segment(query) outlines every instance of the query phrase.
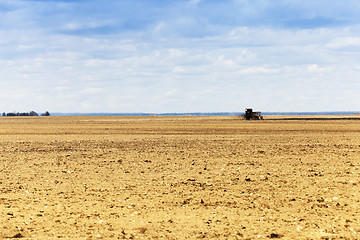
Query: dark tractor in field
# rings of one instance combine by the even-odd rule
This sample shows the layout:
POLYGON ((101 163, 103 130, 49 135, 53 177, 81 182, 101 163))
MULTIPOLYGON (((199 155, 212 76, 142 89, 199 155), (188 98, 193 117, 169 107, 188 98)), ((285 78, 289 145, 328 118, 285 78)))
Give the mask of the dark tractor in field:
POLYGON ((245 118, 247 120, 258 120, 263 119, 263 116, 261 116, 261 112, 254 112, 253 109, 249 108, 248 107, 245 111, 244 119, 245 118))

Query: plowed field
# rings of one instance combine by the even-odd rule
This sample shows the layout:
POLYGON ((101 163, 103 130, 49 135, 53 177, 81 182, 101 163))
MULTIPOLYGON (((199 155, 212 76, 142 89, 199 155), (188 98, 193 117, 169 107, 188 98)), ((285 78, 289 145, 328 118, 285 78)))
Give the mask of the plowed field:
POLYGON ((267 119, 260 121, 244 121, 235 116, 219 117, 155 117, 82 116, 78 117, 0 117, 0 238, 50 239, 54 238, 77 239, 193 239, 197 238, 234 239, 278 238, 285 239, 360 239, 360 121, 356 119, 267 119))

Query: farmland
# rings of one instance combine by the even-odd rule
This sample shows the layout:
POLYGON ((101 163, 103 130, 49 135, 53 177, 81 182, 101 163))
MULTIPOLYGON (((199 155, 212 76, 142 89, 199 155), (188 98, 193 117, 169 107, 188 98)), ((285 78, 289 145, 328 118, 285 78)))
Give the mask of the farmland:
POLYGON ((79 239, 107 239, 111 238, 130 239, 191 239, 195 238, 234 239, 274 238, 309 239, 332 238, 360 238, 360 123, 359 119, 298 119, 290 120, 273 117, 260 121, 244 121, 235 116, 78 116, 45 117, 9 117, 0 119, 0 230, 0 238, 21 237, 35 239, 62 238, 79 239))

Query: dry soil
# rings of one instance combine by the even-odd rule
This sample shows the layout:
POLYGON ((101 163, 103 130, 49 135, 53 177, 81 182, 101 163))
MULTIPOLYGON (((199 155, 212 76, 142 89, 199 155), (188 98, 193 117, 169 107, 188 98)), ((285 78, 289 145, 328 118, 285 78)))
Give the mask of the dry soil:
POLYGON ((235 116, 205 117, 186 116, 180 117, 158 117, 81 116, 77 117, 0 117, 0 238, 47 239, 197 239, 259 239, 270 238, 293 239, 360 239, 360 119, 298 119, 266 118, 262 121, 244 121, 235 116))

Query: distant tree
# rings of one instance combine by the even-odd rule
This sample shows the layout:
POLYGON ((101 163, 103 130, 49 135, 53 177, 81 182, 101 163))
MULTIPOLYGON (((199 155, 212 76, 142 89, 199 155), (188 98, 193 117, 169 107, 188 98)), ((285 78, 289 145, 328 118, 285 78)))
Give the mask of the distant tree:
POLYGON ((2 116, 6 116, 6 113, 4 112, 3 111, 2 116))
POLYGON ((32 111, 28 114, 31 116, 38 116, 38 114, 34 111, 32 111))
POLYGON ((50 116, 50 114, 47 110, 44 114, 44 116, 50 116))

